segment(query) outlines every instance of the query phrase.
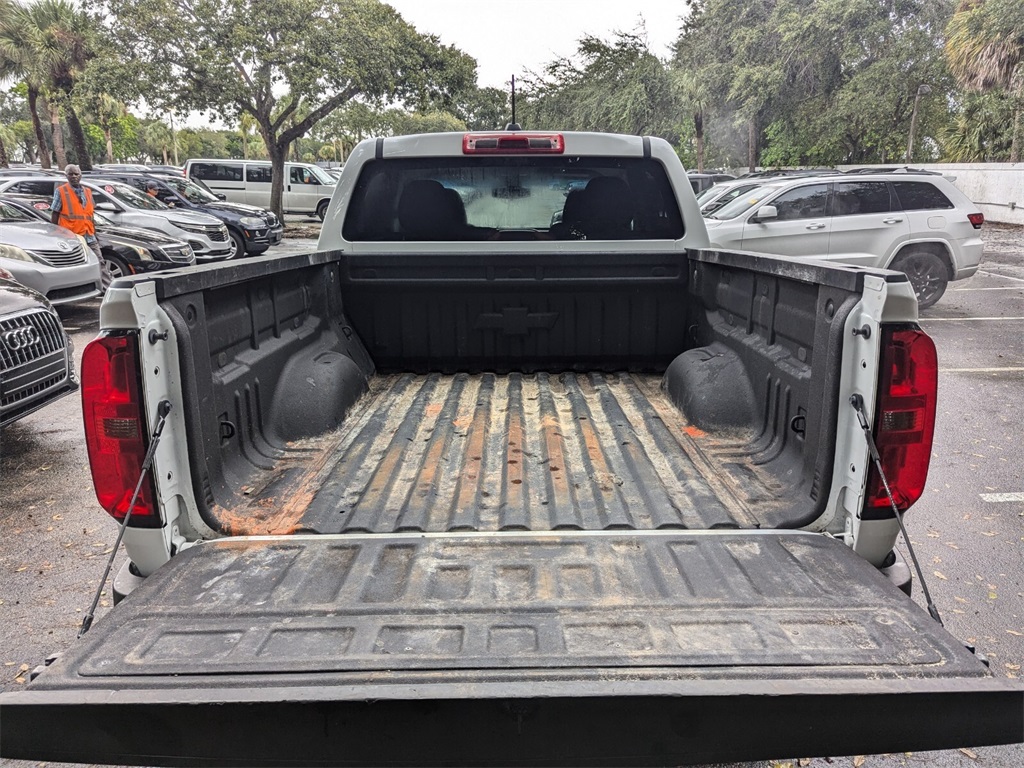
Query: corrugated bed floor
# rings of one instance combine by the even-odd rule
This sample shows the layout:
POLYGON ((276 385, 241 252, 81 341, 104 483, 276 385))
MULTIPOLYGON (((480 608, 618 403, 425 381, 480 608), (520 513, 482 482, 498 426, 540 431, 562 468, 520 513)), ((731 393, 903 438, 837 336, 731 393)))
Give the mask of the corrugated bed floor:
POLYGON ((710 436, 687 424, 660 388, 660 375, 577 373, 516 374, 378 375, 337 432, 293 444, 262 487, 243 489, 234 508, 217 512, 235 534, 432 531, 573 530, 754 527, 759 524, 751 511, 778 493, 745 450, 751 436, 710 436))

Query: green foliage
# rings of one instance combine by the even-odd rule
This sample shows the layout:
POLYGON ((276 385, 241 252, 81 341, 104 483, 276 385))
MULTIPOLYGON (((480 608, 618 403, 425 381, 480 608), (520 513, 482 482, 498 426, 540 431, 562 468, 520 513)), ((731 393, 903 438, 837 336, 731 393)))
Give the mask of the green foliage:
POLYGON ((940 135, 943 162, 984 162, 1005 160, 1010 152, 1011 138, 1006 129, 1012 123, 1013 115, 1013 102, 1002 90, 986 93, 969 93, 954 119, 940 135))
POLYGON ((576 59, 562 58, 549 64, 543 74, 526 80, 522 104, 517 110, 520 123, 531 128, 603 131, 631 134, 646 134, 662 136, 675 144, 679 135, 679 100, 666 65, 650 52, 645 36, 640 32, 618 33, 610 43, 588 35, 580 40, 576 59))
POLYGON ((973 90, 1009 89, 1019 66, 1024 60, 1024 5, 1017 0, 977 0, 963 3, 950 20, 946 31, 948 36, 946 47, 950 68, 961 83, 973 90))
POLYGON ((87 14, 70 0, 35 0, 26 5, 15 3, 11 11, 4 14, 0 26, 0 60, 6 59, 8 68, 13 67, 17 74, 28 82, 31 91, 45 94, 50 104, 58 107, 66 121, 77 161, 87 170, 91 167, 86 141, 73 98, 75 90, 88 64, 95 54, 95 26, 87 14))
POLYGON ((98 125, 92 124, 88 124, 84 126, 84 132, 86 140, 86 144, 90 157, 97 162, 102 162, 105 157, 106 151, 106 144, 105 135, 98 125))
POLYGON ((440 44, 437 38, 419 34, 389 6, 375 0, 176 0, 96 0, 96 7, 110 19, 110 32, 119 50, 124 51, 137 68, 150 104, 177 110, 200 110, 233 122, 242 114, 251 114, 275 166, 272 205, 280 214, 281 165, 291 145, 335 110, 357 98, 443 110, 456 103, 475 81, 475 61, 456 49, 440 44))
POLYGON ((392 110, 387 114, 391 135, 402 135, 454 131, 464 131, 468 128, 463 121, 449 113, 441 111, 433 111, 425 113, 409 113, 402 110, 392 110))
POLYGON ((114 157, 125 159, 140 159, 140 152, 139 131, 140 125, 139 121, 134 115, 124 114, 113 118, 108 122, 111 133, 114 157))
MULTIPOLYGON (((946 48, 950 69, 966 89, 984 92, 1004 92, 1010 96, 1011 114, 1004 135, 1009 135, 1009 149, 1007 155, 1010 162, 1018 162, 1024 145, 1024 6, 1017 0, 975 0, 962 3, 947 27, 948 38, 946 48)), ((991 144, 991 141, 982 141, 980 133, 972 127, 958 124, 959 134, 966 143, 958 146, 956 153, 978 151, 982 144, 991 144), (967 141, 967 134, 973 134, 978 141, 967 141)))
MULTIPOLYGON (((919 97, 914 159, 1001 160, 1017 158, 1024 147, 1024 2, 1005 0, 686 0, 682 28, 670 63, 652 55, 642 28, 604 40, 585 35, 573 57, 555 60, 520 84, 517 117, 524 127, 595 130, 657 135, 672 141, 687 167, 737 167, 754 158, 765 167, 903 161, 919 86, 932 89, 919 97)), ((105 159, 107 139, 116 159, 173 160, 174 146, 167 118, 196 110, 239 127, 235 130, 184 129, 177 136, 178 159, 202 156, 269 158, 280 163, 287 156, 342 160, 359 140, 375 135, 502 128, 512 117, 508 90, 475 87, 476 62, 464 53, 412 28, 389 6, 377 0, 85 0, 87 12, 74 0, 0 0, 0 79, 11 87, 0 93, 0 120, 8 153, 15 159, 35 159, 40 143, 49 157, 51 136, 47 104, 61 111, 63 130, 93 160, 105 159), (155 108, 163 120, 138 120, 127 107, 155 108), (44 114, 38 129, 32 128, 30 104, 44 114)))
POLYGON ((763 165, 809 165, 890 161, 905 152, 915 96, 920 85, 929 84, 933 94, 919 101, 918 147, 932 146, 922 138, 935 135, 947 116, 945 106, 955 89, 946 69, 942 51, 944 26, 952 13, 952 0, 783 0, 690 0, 691 11, 676 46, 674 69, 705 84, 714 95, 709 109, 720 118, 728 117, 736 128, 732 138, 713 137, 724 144, 747 143, 748 130, 753 127, 754 146, 748 148, 763 165))
POLYGON ((503 129, 507 123, 511 121, 511 115, 510 92, 496 88, 489 87, 480 89, 474 88, 465 94, 462 101, 451 110, 452 114, 463 121, 469 130, 490 130, 503 129))

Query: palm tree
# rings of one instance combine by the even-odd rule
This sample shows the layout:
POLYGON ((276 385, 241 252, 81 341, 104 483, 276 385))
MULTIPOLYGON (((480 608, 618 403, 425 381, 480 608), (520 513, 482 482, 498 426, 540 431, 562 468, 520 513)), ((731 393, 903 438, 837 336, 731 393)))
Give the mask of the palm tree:
POLYGON ((60 109, 55 100, 51 98, 49 92, 43 96, 44 104, 48 112, 51 125, 51 132, 53 144, 53 150, 58 169, 63 170, 68 163, 65 146, 63 129, 61 122, 61 114, 60 109))
POLYGON ((171 132, 167 125, 158 119, 154 119, 144 125, 141 131, 140 137, 146 149, 147 153, 153 156, 152 150, 158 150, 162 155, 162 162, 168 165, 168 149, 172 142, 171 132))
POLYGON ((242 137, 243 159, 249 160, 249 149, 250 133, 256 124, 255 118, 249 112, 243 112, 239 117, 239 131, 242 137))
POLYGON ((45 86, 53 120, 55 106, 58 114, 62 112, 67 122, 79 163, 85 171, 92 168, 83 130, 72 100, 72 93, 77 81, 93 53, 92 48, 93 25, 87 14, 68 0, 38 0, 24 9, 28 18, 22 22, 19 13, 18 30, 21 34, 21 45, 27 50, 24 56, 30 60, 29 68, 40 75, 45 86))
POLYGON ((964 87, 977 91, 1003 90, 1009 93, 1014 103, 1014 115, 1009 162, 1018 162, 1020 155, 1021 110, 1024 105, 1024 10, 1018 0, 962 0, 947 27, 946 55, 950 71, 964 87))
POLYGON ((9 160, 4 140, 6 134, 10 138, 9 132, 7 130, 4 126, 0 126, 0 168, 9 168, 9 160))
POLYGON ((0 0, 0 79, 8 78, 24 80, 27 88, 28 106, 37 144, 42 168, 51 168, 50 152, 39 115, 39 100, 43 87, 42 76, 30 46, 24 44, 27 32, 33 22, 27 8, 12 0, 0 0))
POLYGON ((691 112, 694 124, 695 134, 697 171, 702 173, 704 169, 704 120, 708 107, 712 102, 711 90, 705 80, 693 72, 681 72, 676 74, 675 85, 679 95, 683 102, 691 112))

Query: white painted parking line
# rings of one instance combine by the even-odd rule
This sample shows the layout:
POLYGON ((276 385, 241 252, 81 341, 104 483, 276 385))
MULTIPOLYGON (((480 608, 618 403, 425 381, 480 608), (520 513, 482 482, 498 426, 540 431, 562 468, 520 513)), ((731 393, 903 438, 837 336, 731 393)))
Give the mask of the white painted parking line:
POLYGON ((1001 274, 984 270, 978 270, 978 274, 983 274, 989 276, 1020 282, 1024 283, 1024 278, 1020 278, 1001 274))
POLYGON ((1024 290, 1024 286, 1009 286, 1007 287, 996 287, 974 288, 960 288, 952 289, 952 292, 969 292, 992 291, 1019 291, 1024 290))
POLYGON ((1024 492, 1020 492, 1018 493, 1004 493, 980 494, 981 500, 988 502, 1024 502, 1024 492))
POLYGON ((940 368, 939 373, 986 373, 1009 372, 1024 372, 1024 367, 990 367, 986 368, 940 368))
POLYGON ((1024 317, 930 317, 926 318, 920 318, 920 322, 930 323, 944 321, 954 322, 958 321, 962 322, 967 321, 998 321, 1002 322, 1009 321, 1024 321, 1024 317))

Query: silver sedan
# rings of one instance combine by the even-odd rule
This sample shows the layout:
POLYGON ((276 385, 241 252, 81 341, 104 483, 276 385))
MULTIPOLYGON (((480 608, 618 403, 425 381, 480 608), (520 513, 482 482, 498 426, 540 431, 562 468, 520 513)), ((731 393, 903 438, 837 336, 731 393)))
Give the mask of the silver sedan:
POLYGON ((81 237, 64 228, 38 220, 11 206, 0 203, 0 267, 10 273, 16 281, 41 293, 54 305, 91 298, 101 293, 101 268, 97 258, 81 237))

